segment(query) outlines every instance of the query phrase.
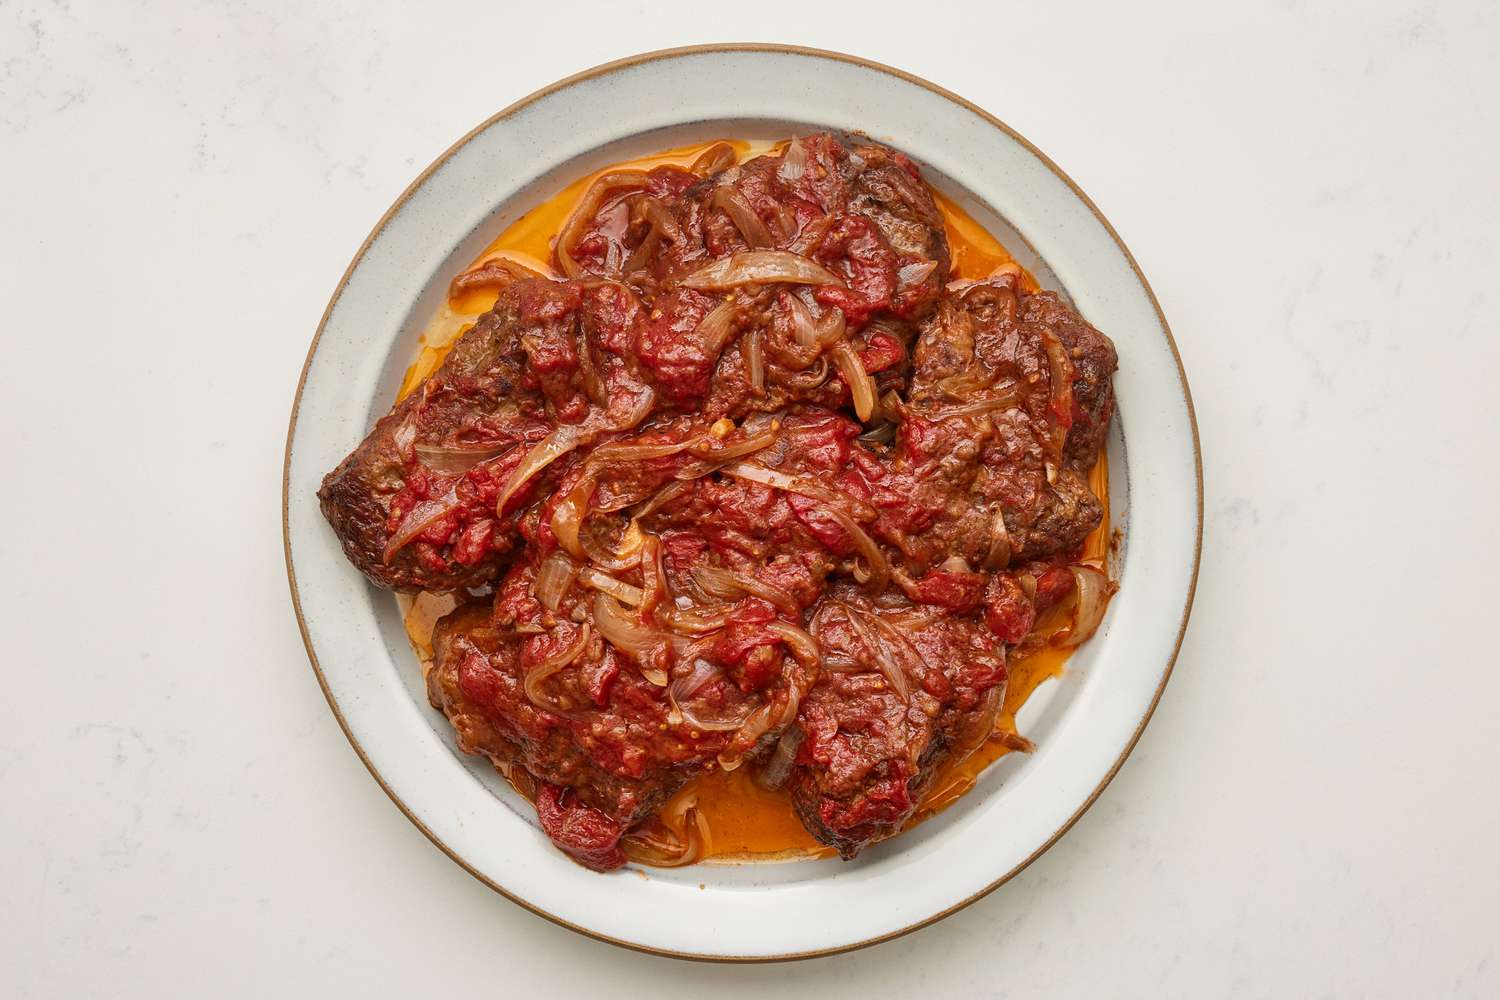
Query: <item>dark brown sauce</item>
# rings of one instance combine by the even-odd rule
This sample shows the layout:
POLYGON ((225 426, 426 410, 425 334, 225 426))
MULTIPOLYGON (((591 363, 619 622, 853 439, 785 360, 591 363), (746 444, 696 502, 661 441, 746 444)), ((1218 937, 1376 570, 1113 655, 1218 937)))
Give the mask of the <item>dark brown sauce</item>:
MULTIPOLYGON (((678 835, 690 804, 707 820, 710 837, 704 857, 721 860, 789 860, 831 856, 832 850, 815 841, 796 818, 788 795, 760 788, 744 768, 732 772, 714 771, 685 786, 661 811, 664 823, 678 835)), ((1015 716, 1039 685, 1062 674, 1071 650, 1047 646, 1030 655, 1010 660, 1007 687, 995 734, 966 759, 943 765, 909 827, 952 804, 973 786, 985 769, 1018 746, 1015 716)), ((643 170, 662 165, 689 166, 713 141, 608 165, 576 181, 513 223, 475 259, 470 268, 504 257, 547 276, 558 277, 550 264, 554 236, 590 183, 602 173, 623 169, 643 170)), ((493 305, 498 292, 477 289, 451 298, 422 335, 422 351, 407 371, 397 398, 405 396, 440 365, 454 341, 479 316, 493 305)), ((1003 245, 952 201, 938 193, 937 202, 944 217, 954 279, 980 279, 1015 260, 1003 245)), ((452 607, 452 598, 423 594, 414 600, 400 599, 409 637, 426 671, 430 666, 432 626, 452 607)), ((1108 463, 1102 453, 1089 481, 1106 508, 1102 523, 1084 543, 1084 557, 1105 561, 1109 546, 1108 463)), ((741 161, 776 148, 771 144, 729 139, 741 161)), ((1031 275, 1022 270, 1022 281, 1030 290, 1039 287, 1031 275)))

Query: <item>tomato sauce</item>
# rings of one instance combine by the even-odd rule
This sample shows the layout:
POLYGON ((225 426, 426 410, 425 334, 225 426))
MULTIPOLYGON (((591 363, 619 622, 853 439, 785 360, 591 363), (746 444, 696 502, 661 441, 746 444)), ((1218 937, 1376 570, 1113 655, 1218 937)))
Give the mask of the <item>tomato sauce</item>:
MULTIPOLYGON (((687 807, 693 805, 709 825, 708 859, 726 862, 745 860, 789 860, 834 856, 833 850, 817 842, 801 825, 786 794, 760 788, 745 768, 730 772, 715 771, 687 785, 663 809, 664 822, 680 837, 687 807)), ((1062 674, 1071 650, 1046 646, 1031 655, 1010 660, 1008 682, 995 734, 967 759, 946 764, 939 771, 909 827, 947 807, 972 788, 986 768, 1024 743, 1016 728, 1016 715, 1038 687, 1062 674)), ((559 277, 551 264, 553 238, 591 182, 605 172, 624 169, 644 170, 663 165, 688 166, 715 142, 704 142, 608 165, 575 181, 507 227, 469 266, 504 258, 544 275, 559 277)), ((402 398, 436 370, 456 339, 493 305, 499 292, 479 288, 449 297, 422 333, 419 355, 407 371, 397 396, 402 398)), ((982 279, 999 267, 1017 263, 1004 246, 953 201, 934 191, 945 224, 953 279, 982 279)), ((431 667, 433 625, 454 605, 451 597, 424 594, 414 599, 398 597, 411 642, 425 671, 431 667)), ((1106 561, 1110 545, 1107 460, 1102 453, 1090 477, 1090 485, 1105 507, 1101 525, 1085 540, 1083 558, 1106 561)), ((781 143, 728 140, 740 161, 778 149, 781 143)), ((1033 277, 1022 268, 1021 279, 1028 291, 1039 287, 1033 277)))

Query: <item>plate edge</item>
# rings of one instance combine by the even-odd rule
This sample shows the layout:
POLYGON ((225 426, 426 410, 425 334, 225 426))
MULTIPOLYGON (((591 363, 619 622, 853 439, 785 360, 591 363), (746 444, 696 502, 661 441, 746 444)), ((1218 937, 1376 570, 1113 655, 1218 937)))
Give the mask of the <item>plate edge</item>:
POLYGON ((340 278, 319 321, 299 376, 290 413, 282 471, 282 536, 290 596, 303 644, 322 693, 351 747, 382 790, 413 825, 443 853, 482 884, 535 915, 586 937, 636 952, 685 960, 716 963, 754 964, 796 961, 847 953, 893 940, 934 924, 980 900, 1024 871, 1073 827, 1102 794, 1130 756, 1155 711, 1174 670, 1193 607, 1201 561, 1204 497, 1201 443, 1193 400, 1180 352, 1156 294, 1117 230, 1080 186, 1047 155, 1005 122, 959 95, 931 81, 883 63, 832 50, 772 43, 712 43, 654 50, 603 63, 560 79, 523 97, 485 119, 448 147, 403 190, 366 236, 340 278), (317 658, 302 611, 291 544, 289 513, 292 451, 306 379, 329 317, 370 245, 404 204, 451 156, 491 125, 564 88, 619 70, 661 60, 725 52, 787 54, 831 60, 874 70, 920 87, 964 108, 1015 140, 1073 192, 1108 233, 1148 297, 1176 365, 1192 439, 1196 493, 1196 517, 1193 560, 1177 636, 1152 700, 1114 764, 1075 812, 1038 848, 998 879, 946 909, 900 929, 865 940, 823 949, 774 955, 719 955, 674 951, 635 943, 587 929, 532 905, 476 870, 438 838, 403 802, 371 763, 336 703, 317 658))

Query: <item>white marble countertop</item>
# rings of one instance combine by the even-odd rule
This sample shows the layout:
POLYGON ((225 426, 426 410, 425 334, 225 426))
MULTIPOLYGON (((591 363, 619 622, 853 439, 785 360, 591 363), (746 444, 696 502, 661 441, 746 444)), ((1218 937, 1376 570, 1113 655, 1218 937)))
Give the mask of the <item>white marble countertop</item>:
POLYGON ((784 29, 758 8, 675 3, 501 4, 97 4, 12 0, 0 6, 0 282, 4 290, 0 612, 12 645, 10 696, 0 704, 0 994, 10 997, 358 995, 766 995, 1494 996, 1500 993, 1496 900, 1500 895, 1500 659, 1495 652, 1500 339, 1495 336, 1500 233, 1500 10, 1492 4, 1197 4, 866 4, 852 20, 806 4, 784 29), (559 930, 493 894, 432 848, 388 801, 347 746, 310 673, 289 605, 278 528, 281 455, 295 378, 323 306, 356 246, 407 181, 456 138, 501 106, 563 75, 638 50, 718 39, 791 41, 865 54, 948 86, 1004 118, 1056 159, 1098 202, 1139 258, 1172 322, 1197 400, 1207 483, 1204 559, 1196 609, 1174 678, 1133 759, 1063 842, 1002 890, 935 927, 854 955, 777 967, 692 965, 630 953, 559 930))

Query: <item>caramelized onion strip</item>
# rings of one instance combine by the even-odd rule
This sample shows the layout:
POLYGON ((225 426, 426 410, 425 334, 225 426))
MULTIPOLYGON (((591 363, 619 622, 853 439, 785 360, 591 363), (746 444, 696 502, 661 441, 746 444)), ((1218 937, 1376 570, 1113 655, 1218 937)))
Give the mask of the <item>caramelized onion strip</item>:
POLYGON ((576 559, 586 558, 580 542, 580 530, 589 510, 589 504, 595 490, 595 481, 585 476, 556 506, 549 526, 562 549, 576 559))
POLYGON ((581 628, 579 635, 575 641, 546 659, 527 672, 523 684, 527 697, 535 706, 549 711, 558 712, 564 711, 546 696, 542 688, 543 683, 551 677, 573 663, 586 649, 591 638, 591 628, 586 622, 581 628))
POLYGON ((765 766, 761 770, 754 780, 762 787, 773 791, 782 787, 790 775, 796 755, 805 735, 799 725, 793 723, 783 733, 765 766))
POLYGON ((475 466, 508 452, 514 445, 510 443, 495 445, 469 446, 443 446, 414 443, 413 451, 425 467, 442 475, 457 476, 465 473, 475 466))
POLYGON ((655 686, 665 687, 669 679, 664 671, 651 665, 654 653, 665 645, 670 648, 669 638, 657 629, 633 621, 622 605, 606 593, 595 594, 592 611, 594 623, 604 638, 615 648, 635 660, 644 677, 655 686))
POLYGON ((1076 601, 1069 623, 1052 636, 1052 643, 1067 648, 1076 647, 1094 635, 1101 623, 1111 596, 1112 586, 1107 576, 1101 569, 1086 563, 1078 563, 1069 567, 1076 585, 1076 601))
POLYGON ((876 391, 874 380, 866 370, 853 346, 846 341, 840 341, 833 347, 831 354, 835 365, 849 386, 855 411, 861 421, 868 421, 875 411, 876 391))
POLYGON ((578 447, 581 442, 582 431, 579 425, 563 425, 556 428, 545 438, 531 449, 512 473, 501 492, 496 504, 496 515, 502 518, 505 514, 508 502, 529 480, 555 461, 578 447))
POLYGON ((639 588, 619 580, 590 566, 580 568, 578 575, 579 581, 585 585, 633 606, 637 607, 642 603, 643 595, 639 588))
POLYGON ((659 820, 655 825, 665 830, 666 838, 644 824, 626 835, 619 841, 621 850, 632 862, 653 867, 670 868, 683 867, 697 863, 706 855, 710 841, 710 831, 707 819, 695 806, 689 806, 683 815, 685 839, 679 838, 659 820))
POLYGON ((388 566, 397 552, 430 527, 462 505, 454 488, 450 487, 446 493, 439 498, 419 503, 410 510, 388 542, 383 553, 383 562, 388 566))
POLYGON ((642 171, 622 170, 604 173, 592 183, 558 232, 556 243, 556 254, 560 268, 568 278, 578 278, 584 270, 572 256, 572 248, 594 218, 606 196, 617 189, 640 190, 647 185, 647 175, 642 171))
POLYGON ((741 462, 722 468, 721 472, 731 477, 753 482, 835 504, 848 503, 854 507, 855 513, 866 519, 874 520, 875 510, 855 498, 839 492, 814 481, 752 463, 741 462))
POLYGON ((702 152, 688 168, 690 172, 700 177, 707 177, 721 172, 734 165, 738 158, 733 146, 723 141, 715 143, 702 152))
POLYGON ((719 598, 737 597, 742 594, 751 594, 767 601, 781 610, 796 615, 800 609, 793 597, 781 588, 768 584, 749 574, 722 568, 700 564, 693 567, 692 578, 704 592, 719 598))
POLYGON ((579 573, 579 566, 563 550, 554 550, 540 563, 534 586, 534 594, 537 599, 548 611, 556 612, 563 598, 579 573))
POLYGON ((734 224, 751 248, 763 248, 773 246, 774 240, 768 229, 743 194, 731 186, 721 183, 710 198, 710 206, 724 212, 734 224))
POLYGON ((765 366, 764 333, 759 327, 750 331, 745 340, 745 357, 752 389, 756 395, 763 395, 765 390, 765 366))
POLYGON ((1049 363, 1049 378, 1051 405, 1054 419, 1051 423, 1050 443, 1052 455, 1046 465, 1046 472, 1049 483, 1055 482, 1058 468, 1061 464, 1064 444, 1072 421, 1074 367, 1065 347, 1053 331, 1044 326, 1039 329, 1049 363))
POLYGON ((809 258, 788 251, 774 250, 750 250, 736 253, 708 264, 680 279, 679 285, 700 290, 724 290, 744 285, 779 283, 811 285, 846 285, 843 280, 809 258))
POLYGON ((841 528, 849 535, 859 555, 863 557, 863 565, 856 565, 853 576, 862 584, 868 586, 872 593, 877 594, 883 592, 890 578, 891 566, 883 551, 871 536, 847 514, 836 506, 830 506, 819 510, 839 523, 841 528))
POLYGON ((886 644, 879 638, 866 620, 864 612, 846 605, 843 608, 853 631, 894 692, 904 701, 910 701, 910 682, 904 669, 895 660, 886 644))

